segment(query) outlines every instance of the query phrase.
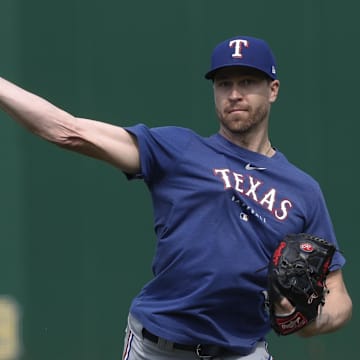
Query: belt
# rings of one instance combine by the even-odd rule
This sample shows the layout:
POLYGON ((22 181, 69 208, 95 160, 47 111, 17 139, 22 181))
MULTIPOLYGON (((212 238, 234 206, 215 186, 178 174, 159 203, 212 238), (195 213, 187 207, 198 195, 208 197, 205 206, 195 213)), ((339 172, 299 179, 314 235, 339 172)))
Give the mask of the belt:
MULTIPOLYGON (((189 345, 185 344, 173 343, 173 348, 175 349, 195 352, 197 356, 201 359, 210 359, 222 355, 229 355, 234 353, 225 348, 214 345, 204 345, 200 344, 196 345, 189 345)), ((154 343, 158 343, 160 339, 159 337, 153 334, 145 328, 142 329, 142 334, 144 338, 154 343)))

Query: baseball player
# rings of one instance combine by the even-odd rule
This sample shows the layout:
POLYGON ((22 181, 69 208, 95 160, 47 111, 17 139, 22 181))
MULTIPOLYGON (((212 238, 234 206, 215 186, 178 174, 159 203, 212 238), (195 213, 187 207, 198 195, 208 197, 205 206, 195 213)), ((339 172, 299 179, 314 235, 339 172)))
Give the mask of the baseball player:
MULTIPOLYGON (((310 176, 291 164, 281 152, 271 144, 268 134, 270 108, 277 98, 280 84, 277 75, 277 67, 271 50, 264 40, 245 36, 237 36, 218 44, 212 54, 210 69, 205 75, 213 87, 216 113, 219 120, 219 132, 209 137, 203 137, 186 128, 172 126, 153 128, 140 124, 125 128, 87 119, 75 117, 37 96, 5 80, 0 78, 0 102, 2 109, 22 125, 41 137, 60 146, 107 162, 123 171, 129 179, 142 179, 151 193, 154 212, 154 227, 157 238, 157 245, 153 263, 153 279, 143 287, 131 304, 126 333, 123 360, 209 359, 263 360, 272 358, 267 349, 266 337, 271 328, 266 304, 267 272, 266 267, 273 252, 283 237, 290 233, 306 232, 320 236, 338 247, 330 217, 319 184, 310 176)), ((351 316, 352 304, 344 283, 341 270, 346 259, 337 251, 330 266, 330 273, 327 280, 328 294, 320 317, 296 333, 303 336, 311 336, 335 331, 346 323, 351 316)), ((288 313, 294 306, 283 297, 276 306, 277 314, 288 313)))

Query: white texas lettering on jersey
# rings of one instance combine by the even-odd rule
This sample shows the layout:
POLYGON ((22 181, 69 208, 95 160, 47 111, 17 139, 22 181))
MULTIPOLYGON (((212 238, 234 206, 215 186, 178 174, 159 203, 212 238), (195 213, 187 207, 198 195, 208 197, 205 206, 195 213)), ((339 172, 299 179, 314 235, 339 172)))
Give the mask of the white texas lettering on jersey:
POLYGON ((249 46, 249 42, 246 40, 240 39, 236 39, 229 42, 229 46, 230 48, 234 48, 235 51, 234 52, 232 55, 233 58, 242 58, 243 56, 242 52, 243 46, 247 47, 249 46))
POLYGON ((288 199, 278 199, 278 191, 274 188, 264 188, 264 183, 252 176, 233 172, 229 169, 214 169, 214 175, 220 177, 224 185, 225 190, 233 189, 243 195, 255 202, 275 216, 279 220, 284 220, 287 218, 289 210, 293 207, 292 202, 288 199))

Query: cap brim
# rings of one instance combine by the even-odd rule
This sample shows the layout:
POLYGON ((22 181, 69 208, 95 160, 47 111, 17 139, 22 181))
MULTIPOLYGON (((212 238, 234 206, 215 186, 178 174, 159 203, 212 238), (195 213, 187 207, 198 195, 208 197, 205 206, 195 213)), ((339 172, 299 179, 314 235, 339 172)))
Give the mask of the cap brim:
POLYGON ((259 68, 252 65, 244 64, 235 64, 231 63, 231 64, 222 65, 207 72, 204 76, 207 80, 213 80, 215 76, 216 72, 217 72, 221 69, 233 67, 248 68, 255 69, 274 80, 276 79, 276 76, 272 75, 271 75, 268 73, 259 68))

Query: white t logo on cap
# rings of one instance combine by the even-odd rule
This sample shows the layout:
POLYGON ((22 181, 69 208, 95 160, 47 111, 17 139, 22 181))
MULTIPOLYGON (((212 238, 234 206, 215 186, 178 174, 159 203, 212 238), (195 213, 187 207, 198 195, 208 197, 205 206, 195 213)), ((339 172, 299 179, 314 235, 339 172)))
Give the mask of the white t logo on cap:
POLYGON ((241 39, 237 39, 229 42, 229 47, 231 48, 235 48, 235 52, 232 55, 233 58, 243 58, 242 51, 243 46, 248 47, 248 41, 246 40, 241 39))

